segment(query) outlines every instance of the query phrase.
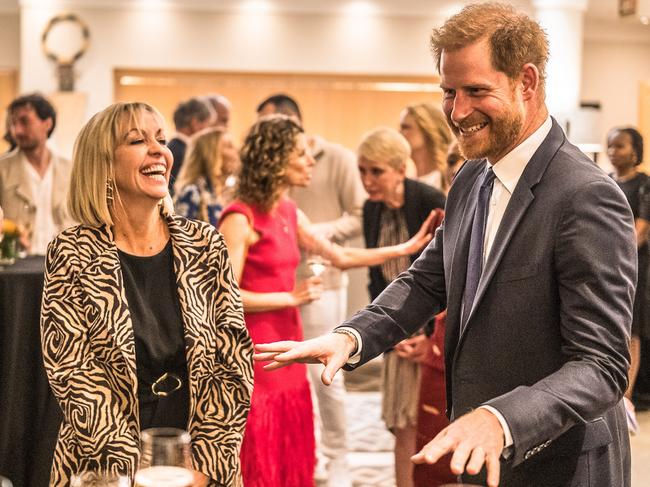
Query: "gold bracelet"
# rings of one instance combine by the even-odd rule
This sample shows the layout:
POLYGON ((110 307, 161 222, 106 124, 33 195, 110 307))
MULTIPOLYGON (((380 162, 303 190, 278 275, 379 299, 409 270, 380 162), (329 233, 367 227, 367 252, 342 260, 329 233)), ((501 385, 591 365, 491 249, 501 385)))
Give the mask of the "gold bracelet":
POLYGON ((359 349, 359 345, 357 336, 351 331, 347 329, 341 328, 337 328, 332 331, 332 333, 333 333, 345 335, 352 337, 354 341, 355 346, 353 350, 350 354, 349 357, 353 356, 357 353, 359 349))

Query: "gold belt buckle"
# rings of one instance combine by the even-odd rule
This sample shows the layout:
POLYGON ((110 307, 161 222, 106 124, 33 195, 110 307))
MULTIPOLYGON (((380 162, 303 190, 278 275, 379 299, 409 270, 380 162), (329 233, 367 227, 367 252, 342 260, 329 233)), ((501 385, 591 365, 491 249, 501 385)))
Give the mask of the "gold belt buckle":
POLYGON ((182 387, 182 382, 180 378, 175 374, 166 372, 152 384, 151 389, 153 393, 157 396, 162 397, 166 397, 178 390, 182 387), (172 379, 176 381, 175 386, 171 390, 167 391, 162 390, 158 390, 158 387, 168 379, 172 379))

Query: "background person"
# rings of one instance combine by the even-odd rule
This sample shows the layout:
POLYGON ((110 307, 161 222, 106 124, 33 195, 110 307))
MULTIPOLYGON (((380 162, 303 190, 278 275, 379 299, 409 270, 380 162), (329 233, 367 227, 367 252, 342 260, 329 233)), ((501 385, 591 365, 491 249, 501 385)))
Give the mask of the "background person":
POLYGON ((56 125, 56 113, 50 102, 40 94, 35 93, 22 96, 12 101, 8 108, 9 135, 16 145, 14 150, 0 157, 0 205, 4 208, 5 217, 19 223, 25 231, 25 239, 30 254, 44 255, 49 241, 61 230, 74 224, 74 220, 70 217, 65 204, 70 182, 71 162, 59 156, 48 147, 47 142, 56 125))
MULTIPOLYGON (((363 225, 366 247, 372 248, 397 244, 413 236, 434 209, 444 210, 445 197, 442 192, 422 182, 405 178, 406 164, 412 151, 406 139, 395 130, 387 128, 379 128, 365 134, 357 151, 360 177, 368 196, 363 208, 363 225)), ((425 333, 425 322, 421 322, 421 329, 415 335, 397 344, 394 349, 385 353, 382 377, 382 417, 387 427, 395 436, 395 474, 397 487, 413 487, 413 465, 409 460, 416 452, 416 432, 421 374, 421 362, 430 343, 425 333)), ((369 269, 369 293, 372 301, 400 274, 407 269, 418 255, 414 254, 390 260, 369 269)), ((444 372, 438 375, 438 383, 444 383, 444 372)), ((429 480, 453 480, 452 475, 444 477, 429 480)), ((429 336, 433 330, 430 322, 429 336)))
MULTIPOLYGON (((315 161, 309 185, 292 187, 288 193, 311 223, 311 231, 341 245, 361 235, 361 213, 366 194, 360 182, 354 153, 341 145, 327 140, 317 135, 307 135, 307 143, 315 161)), ((346 395, 343 375, 338 376, 328 388, 318 379, 321 373, 319 365, 309 365, 308 369, 317 401, 317 424, 320 428, 319 442, 317 446, 318 460, 316 479, 326 477, 327 486, 336 487, 352 487, 352 479, 347 461, 347 431, 345 405, 346 395)), ((332 323, 339 323, 347 317, 348 274, 334 266, 326 266, 322 274, 322 291, 319 299, 300 306, 305 338, 317 337, 331 330, 332 323)), ((294 118, 303 126, 300 108, 296 100, 285 94, 275 94, 262 101, 257 108, 258 115, 280 113, 294 118)), ((303 251, 297 273, 299 280, 312 276, 309 261, 312 255, 303 251)))
MULTIPOLYGON (((640 337, 642 329, 650 327, 650 311, 645 297, 646 295, 649 260, 647 240, 650 227, 650 177, 637 169, 643 159, 643 139, 641 135, 636 129, 629 127, 616 127, 610 130, 607 139, 607 153, 610 160, 615 169, 614 179, 623 191, 632 210, 635 220, 635 241, 637 246, 638 268, 638 275, 632 323, 630 348, 631 360, 629 375, 629 382, 624 399, 627 411, 628 426, 632 434, 638 433, 639 428, 636 418, 632 398, 641 360, 641 348, 640 337)), ((644 335, 649 335, 650 331, 646 331, 644 335)))
POLYGON ((448 189, 448 185, 444 172, 447 148, 453 139, 452 135, 446 123, 443 113, 433 103, 425 102, 407 106, 400 114, 400 132, 407 140, 411 148, 411 158, 415 165, 418 180, 446 193, 448 189))
MULTIPOLYGON (((240 285, 247 326, 254 344, 272 340, 298 340, 302 338, 302 328, 298 305, 316 300, 321 294, 320 279, 314 276, 296 283, 296 268, 300 259, 299 246, 322 254, 338 267, 372 265, 419 250, 430 238, 427 234, 428 219, 417 234, 406 242, 378 249, 356 249, 340 247, 311 233, 308 220, 286 193, 291 187, 308 185, 314 163, 302 128, 291 118, 281 115, 272 115, 260 119, 250 130, 241 149, 242 166, 236 200, 224 210, 220 224, 233 264, 234 273, 240 285)), ((306 367, 302 364, 293 364, 277 374, 269 374, 258 364, 255 369, 255 385, 242 450, 243 483, 248 487, 313 486, 315 455, 312 402, 306 367)))
POLYGON ((202 130, 212 125, 217 116, 207 100, 198 97, 194 97, 179 103, 173 114, 173 119, 176 131, 172 138, 168 142, 168 147, 172 154, 173 158, 173 164, 170 179, 169 191, 173 196, 174 185, 183 165, 187 148, 190 142, 190 137, 202 130))
POLYGON ((166 144, 160 113, 145 103, 117 103, 98 113, 82 128, 75 145, 68 208, 81 225, 67 229, 54 240, 48 250, 41 322, 42 349, 47 376, 64 417, 54 455, 51 486, 67 486, 73 473, 99 469, 133 476, 138 465, 140 430, 152 427, 175 427, 189 430, 192 440, 192 467, 196 472, 196 485, 240 485, 239 451, 252 387, 251 343, 243 321, 240 297, 222 237, 212 226, 170 214, 163 205, 173 158, 166 144))
POLYGON ((216 227, 222 210, 232 199, 234 194, 235 176, 239 169, 239 156, 233 144, 231 135, 220 128, 210 128, 200 132, 193 137, 187 157, 176 182, 174 202, 177 213, 191 219, 196 219, 207 222, 216 227))

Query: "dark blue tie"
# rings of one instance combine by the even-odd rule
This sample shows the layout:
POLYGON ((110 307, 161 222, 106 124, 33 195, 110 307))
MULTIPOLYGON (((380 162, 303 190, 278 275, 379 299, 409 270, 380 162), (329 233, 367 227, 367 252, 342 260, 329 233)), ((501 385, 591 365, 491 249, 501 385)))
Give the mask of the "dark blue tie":
POLYGON ((491 167, 487 167, 482 177, 482 182, 480 187, 472 225, 469 253, 464 295, 462 321, 462 329, 466 324, 468 317, 473 305, 482 272, 485 234, 486 223, 488 214, 489 202, 493 187, 495 175, 491 167))

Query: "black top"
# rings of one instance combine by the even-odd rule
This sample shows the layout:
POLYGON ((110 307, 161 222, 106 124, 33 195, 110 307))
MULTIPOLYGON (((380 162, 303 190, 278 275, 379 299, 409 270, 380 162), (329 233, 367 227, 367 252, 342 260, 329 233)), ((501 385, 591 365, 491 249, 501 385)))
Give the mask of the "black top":
POLYGON ((132 320, 134 333, 139 394, 140 401, 156 400, 151 391, 151 385, 166 372, 172 372, 185 376, 186 366, 184 332, 175 276, 173 268, 173 256, 171 239, 159 254, 148 257, 132 256, 118 249, 127 301, 132 320))
MULTIPOLYGON (((403 210, 407 225, 409 238, 415 235, 432 210, 438 208, 444 208, 446 199, 444 194, 435 188, 421 182, 406 178, 404 182, 404 201, 403 210)), ((385 206, 384 202, 366 200, 363 209, 363 226, 366 248, 374 248, 378 247, 382 211, 385 206)), ((369 270, 369 283, 368 287, 371 300, 375 299, 389 283, 385 280, 381 270, 381 266, 371 266, 369 270)), ((409 256, 412 263, 420 254, 419 253, 409 256)))
POLYGON ((643 173, 637 173, 634 178, 626 181, 617 181, 618 186, 622 189, 631 207, 635 219, 640 218, 650 221, 650 177, 643 173))

